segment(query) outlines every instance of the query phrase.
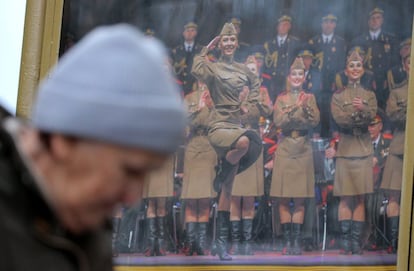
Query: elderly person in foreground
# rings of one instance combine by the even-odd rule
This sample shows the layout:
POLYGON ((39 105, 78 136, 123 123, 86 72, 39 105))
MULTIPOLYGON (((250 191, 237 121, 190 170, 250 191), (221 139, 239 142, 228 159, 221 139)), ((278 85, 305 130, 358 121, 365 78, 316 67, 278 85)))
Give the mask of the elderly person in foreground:
POLYGON ((0 140, 0 237, 2 241, 0 245, 0 270, 112 270, 111 235, 110 219, 117 206, 132 204, 140 199, 145 176, 162 165, 180 142, 185 124, 185 112, 177 90, 164 65, 166 56, 161 45, 153 39, 149 40, 131 26, 122 24, 95 29, 63 56, 49 78, 41 84, 35 104, 31 123, 11 117, 3 110, 1 115, 0 140))

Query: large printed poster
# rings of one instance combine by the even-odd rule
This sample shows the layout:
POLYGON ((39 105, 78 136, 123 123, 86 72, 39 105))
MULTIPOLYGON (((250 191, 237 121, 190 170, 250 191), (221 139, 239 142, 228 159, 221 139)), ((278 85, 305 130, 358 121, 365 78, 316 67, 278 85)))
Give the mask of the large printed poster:
POLYGON ((395 270, 397 262, 404 146, 408 95, 414 2, 407 0, 383 1, 329 0, 272 0, 141 1, 137 0, 115 1, 65 0, 60 51, 61 56, 92 29, 103 24, 128 23, 137 27, 149 38, 160 39, 169 52, 166 63, 188 108, 189 122, 186 141, 161 171, 149 177, 143 201, 134 206, 124 206, 113 218, 113 259, 119 270, 149 270, 164 266, 170 269, 204 270, 314 270, 318 266, 324 271, 349 266, 356 270, 395 270), (246 137, 249 147, 243 148, 246 137))

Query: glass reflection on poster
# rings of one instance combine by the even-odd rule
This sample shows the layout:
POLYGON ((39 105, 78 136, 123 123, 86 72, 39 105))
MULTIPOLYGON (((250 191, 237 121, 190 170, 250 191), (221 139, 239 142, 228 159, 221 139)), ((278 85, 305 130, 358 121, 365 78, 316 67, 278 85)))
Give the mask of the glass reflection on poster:
POLYGON ((65 0, 60 51, 61 56, 93 28, 103 24, 127 23, 137 26, 147 37, 160 39, 168 49, 168 65, 188 108, 189 122, 186 141, 161 171, 148 178, 143 201, 136 206, 126 206, 113 216, 113 242, 114 262, 120 268, 158 265, 163 266, 203 266, 217 271, 223 266, 243 266, 249 270, 286 268, 293 270, 316 266, 375 266, 384 270, 395 270, 397 255, 404 141, 408 95, 408 82, 414 2, 408 0, 384 1, 271 0, 251 1, 242 0, 178 1, 165 0, 149 1, 115 1, 65 0))

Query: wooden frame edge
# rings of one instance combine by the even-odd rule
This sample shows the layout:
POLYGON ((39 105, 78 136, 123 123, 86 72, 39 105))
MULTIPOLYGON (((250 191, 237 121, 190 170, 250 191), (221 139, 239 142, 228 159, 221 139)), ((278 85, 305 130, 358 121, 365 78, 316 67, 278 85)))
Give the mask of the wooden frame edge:
POLYGON ((31 106, 40 80, 45 77, 50 69, 56 62, 58 58, 63 7, 63 0, 56 0, 52 1, 44 0, 27 1, 24 27, 24 31, 21 62, 20 67, 19 85, 16 111, 16 115, 25 118, 30 118, 31 106))

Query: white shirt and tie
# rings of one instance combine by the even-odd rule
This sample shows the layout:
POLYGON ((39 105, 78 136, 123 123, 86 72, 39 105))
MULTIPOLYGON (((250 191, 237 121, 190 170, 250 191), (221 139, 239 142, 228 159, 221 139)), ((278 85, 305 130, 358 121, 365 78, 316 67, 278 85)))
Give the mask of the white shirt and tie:
POLYGON ((284 46, 282 45, 286 42, 287 36, 281 37, 282 36, 277 36, 279 47, 284 46))
POLYGON ((322 34, 323 43, 325 44, 329 44, 331 41, 333 37, 333 33, 329 35, 322 34))
POLYGON ((371 39, 373 40, 377 40, 379 37, 379 35, 381 31, 381 29, 380 29, 376 31, 369 31, 371 39))
POLYGON ((188 52, 192 52, 192 51, 194 44, 195 43, 191 43, 191 44, 185 42, 184 45, 185 51, 188 52))

